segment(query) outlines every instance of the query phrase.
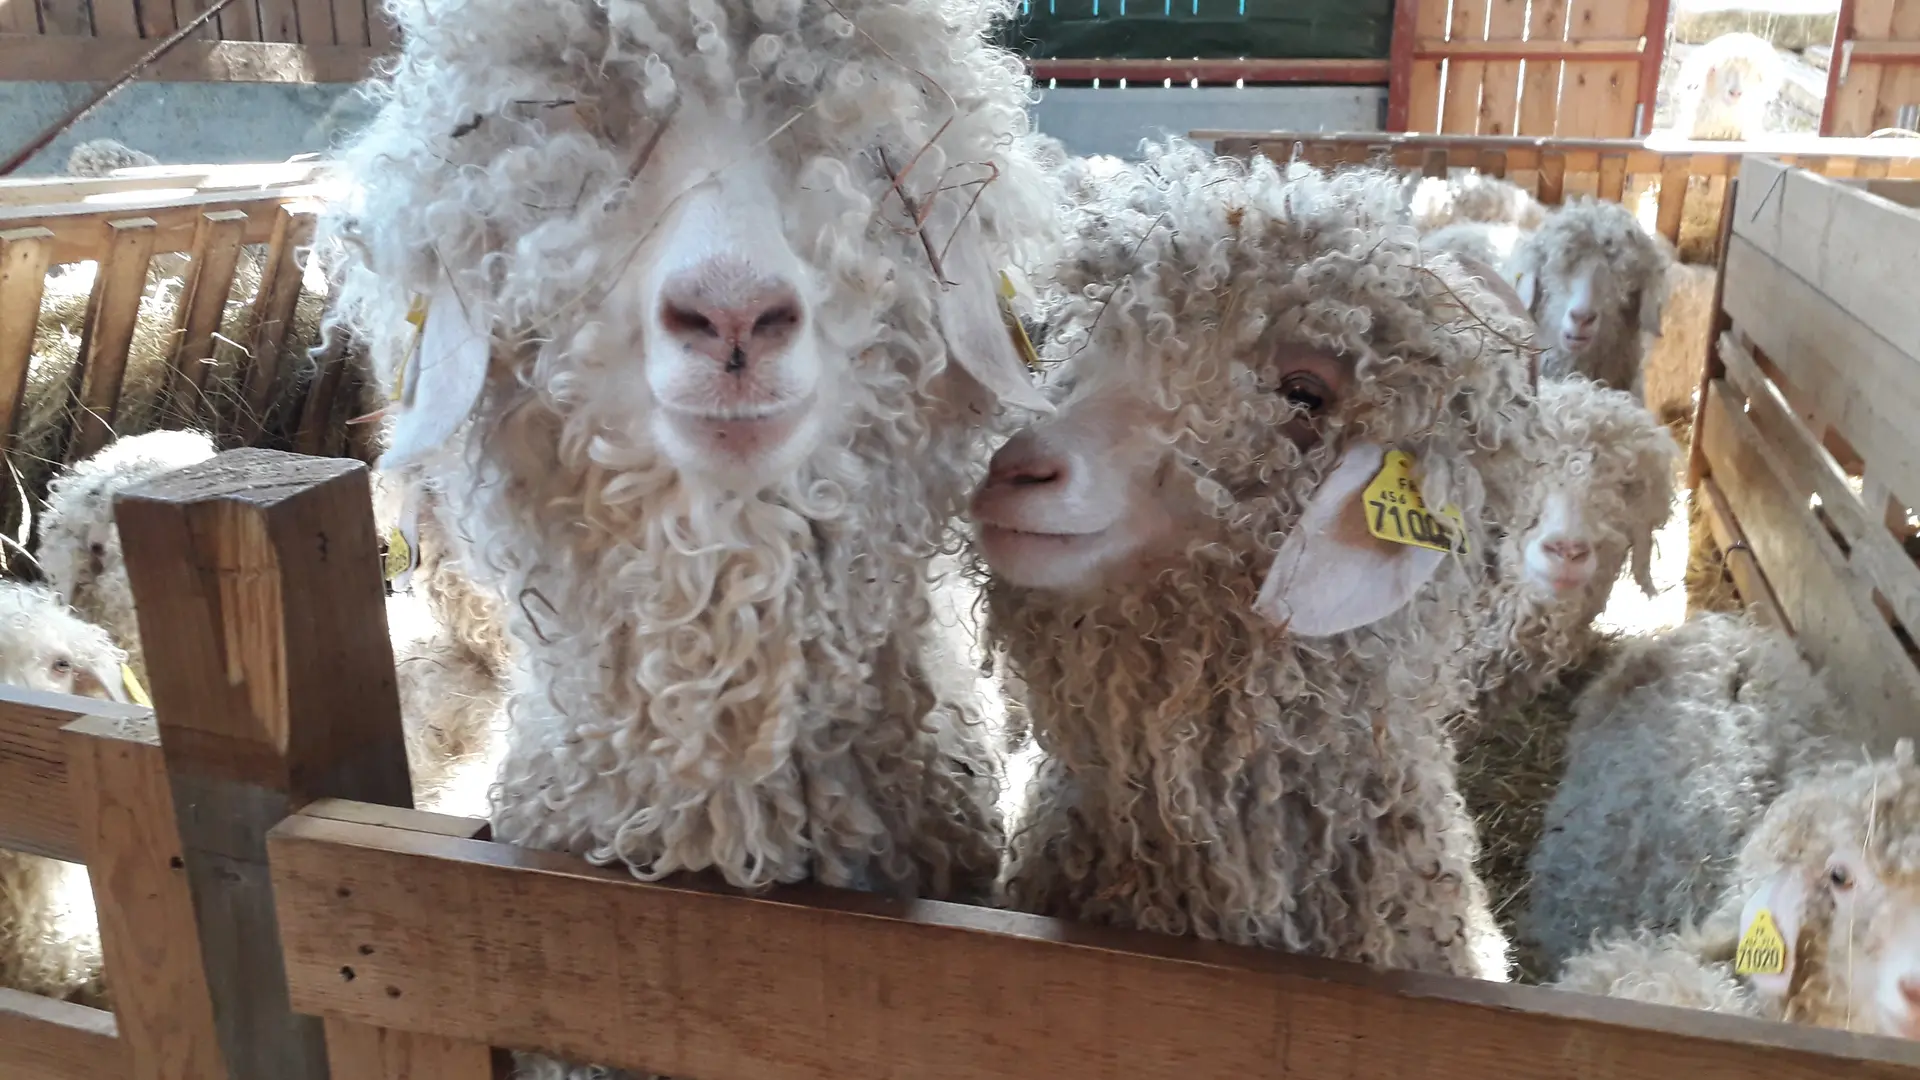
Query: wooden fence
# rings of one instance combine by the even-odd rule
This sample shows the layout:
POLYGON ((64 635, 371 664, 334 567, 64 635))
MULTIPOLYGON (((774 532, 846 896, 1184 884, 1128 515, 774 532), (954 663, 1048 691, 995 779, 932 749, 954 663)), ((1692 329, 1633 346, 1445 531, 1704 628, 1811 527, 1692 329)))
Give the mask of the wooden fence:
MULTIPOLYGON (((362 463, 242 448, 126 492, 118 506, 157 705, 158 749, 139 715, 81 720, 65 728, 62 759, 47 740, 64 715, 91 716, 101 705, 71 700, 0 749, 0 779, 29 774, 39 786, 0 803, 7 844, 38 829, 37 850, 88 858, 104 918, 119 1023, 8 997, 0 1017, 0 1076, 245 1078, 387 1080, 494 1076, 503 1049, 530 1050, 702 1080, 763 1080, 842 1075, 1011 1080, 1121 1074, 1345 1080, 1422 1076, 1608 1080, 1645 1077, 1920 1080, 1920 1045, 1484 982, 1393 972, 1150 935, 1105 931, 1019 914, 805 887, 747 897, 701 879, 654 885, 568 857, 490 843, 482 822, 411 812, 366 472, 362 463), (48 835, 60 788, 77 807, 78 845, 48 835)), ((0 696, 0 732, 13 732, 28 698, 0 696)))
POLYGON ((1750 158, 1740 172, 1716 323, 1717 347, 1701 384, 1690 473, 1742 597, 1769 620, 1792 630, 1811 659, 1829 669, 1857 712, 1882 732, 1912 734, 1920 695, 1920 564, 1920 450, 1912 436, 1920 415, 1920 318, 1914 310, 1911 286, 1920 263, 1920 182, 1833 179, 1764 158, 1750 158))
POLYGON ((1836 139, 1788 135, 1754 143, 1692 142, 1663 138, 1613 140, 1435 135, 1198 131, 1191 138, 1212 142, 1219 152, 1243 156, 1259 153, 1282 162, 1298 157, 1317 165, 1385 163, 1439 177, 1462 168, 1508 179, 1551 206, 1579 193, 1633 205, 1642 193, 1658 201, 1653 224, 1661 234, 1678 243, 1687 219, 1710 223, 1706 231, 1707 255, 1717 262, 1716 241, 1727 181, 1750 155, 1763 154, 1823 175, 1872 179, 1920 177, 1920 139, 1836 139))

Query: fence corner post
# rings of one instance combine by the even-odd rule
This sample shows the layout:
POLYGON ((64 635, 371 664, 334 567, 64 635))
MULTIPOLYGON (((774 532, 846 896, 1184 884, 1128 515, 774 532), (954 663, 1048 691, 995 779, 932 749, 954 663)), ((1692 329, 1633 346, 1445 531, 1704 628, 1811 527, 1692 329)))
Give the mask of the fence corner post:
POLYGON ((411 796, 366 467, 362 463, 242 448, 136 486, 116 499, 116 516, 131 580, 208 984, 229 1080, 329 1080, 321 1021, 291 1012, 267 860, 266 834, 282 817, 315 799, 329 796, 410 808, 411 796))

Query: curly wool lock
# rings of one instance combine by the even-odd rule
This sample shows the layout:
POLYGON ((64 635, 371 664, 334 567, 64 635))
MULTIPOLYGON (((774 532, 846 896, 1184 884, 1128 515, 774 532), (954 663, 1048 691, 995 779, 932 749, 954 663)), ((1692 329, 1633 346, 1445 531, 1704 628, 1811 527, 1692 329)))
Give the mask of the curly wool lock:
POLYGON ((1726 886, 1742 843, 1776 797, 1799 775, 1821 761, 1828 738, 1839 733, 1831 691, 1784 633, 1759 626, 1744 616, 1716 614, 1696 618, 1669 632, 1623 643, 1609 665, 1576 700, 1563 779, 1546 812, 1546 829, 1530 861, 1532 901, 1518 919, 1518 942, 1536 970, 1548 976, 1599 933, 1622 929, 1673 932, 1712 909, 1726 886))
POLYGON ((1427 500, 1458 503, 1475 546, 1488 544, 1476 459, 1496 451, 1529 411, 1521 324, 1450 265, 1422 266, 1414 233, 1391 215, 1401 180, 1372 170, 1285 178, 1271 163, 1222 160, 1179 140, 1157 148, 1077 212, 1078 239, 1060 265, 1047 321, 1056 392, 1073 400, 1080 384, 1105 383, 1144 399, 1157 422, 1115 424, 1111 439, 1151 449, 1155 490, 1190 493, 1204 532, 1175 554, 1071 592, 1021 587, 997 575, 989 584, 990 630, 1021 676, 1041 758, 1012 847, 1006 893, 1012 906, 1051 915, 1407 968, 1504 977, 1504 950, 1473 868, 1475 838, 1455 788, 1453 756, 1439 723, 1471 698, 1471 685, 1453 661, 1467 646, 1466 611, 1480 585, 1475 561, 1447 559, 1410 607, 1370 626, 1314 641, 1291 634, 1254 611, 1263 576, 1347 442, 1357 437, 1414 449, 1427 469, 1427 500), (1303 449, 1280 434, 1301 416, 1278 392, 1277 349, 1290 341, 1352 358, 1355 391, 1325 417, 1317 444, 1303 449))
POLYGON ((934 555, 960 547, 952 522, 986 459, 982 409, 959 399, 936 317, 940 291, 924 249, 962 228, 995 257, 1034 266, 1049 240, 1057 191, 1018 145, 1030 81, 1019 61, 982 38, 1009 4, 872 1, 469 2, 400 8, 405 46, 392 77, 375 85, 384 107, 344 160, 356 188, 325 230, 349 255, 339 311, 369 337, 389 378, 404 350, 408 291, 429 292, 444 267, 477 325, 493 327, 493 369, 471 425, 433 468, 455 514, 472 526, 475 558, 501 581, 525 678, 510 704, 513 735, 496 802, 497 837, 625 865, 644 878, 710 866, 745 888, 801 879, 947 895, 985 890, 998 866, 995 763, 970 711, 935 696, 932 665, 960 662, 933 646, 926 575, 934 555), (710 155, 723 182, 751 157, 775 174, 785 237, 822 293, 817 330, 849 369, 831 387, 841 397, 814 449, 775 483, 733 492, 692 478, 634 418, 649 408, 611 392, 634 361, 596 287, 619 276, 648 239, 651 216, 671 209, 694 150, 710 155), (905 222, 888 170, 931 216, 927 242, 905 222), (689 112, 720 118, 729 131, 696 145, 689 112), (992 176, 969 211, 960 181, 992 176))

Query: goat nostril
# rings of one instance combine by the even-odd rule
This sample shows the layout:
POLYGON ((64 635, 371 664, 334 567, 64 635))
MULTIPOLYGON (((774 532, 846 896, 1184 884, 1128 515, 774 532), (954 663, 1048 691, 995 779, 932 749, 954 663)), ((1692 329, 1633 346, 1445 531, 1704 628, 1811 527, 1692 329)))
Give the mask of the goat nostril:
POLYGON ((801 320, 800 312, 796 304, 789 301, 782 301, 775 304, 759 315, 753 322, 752 331, 755 335, 773 334, 789 330, 797 326, 801 320))
POLYGON ((1054 483, 1060 478, 1061 472, 1058 468, 1043 467, 1018 470, 1008 478, 1008 482, 1016 486, 1040 486, 1054 483))
POLYGON ((703 313, 681 305, 669 303, 663 306, 662 321, 668 330, 678 335, 687 336, 712 337, 719 333, 713 322, 703 313))

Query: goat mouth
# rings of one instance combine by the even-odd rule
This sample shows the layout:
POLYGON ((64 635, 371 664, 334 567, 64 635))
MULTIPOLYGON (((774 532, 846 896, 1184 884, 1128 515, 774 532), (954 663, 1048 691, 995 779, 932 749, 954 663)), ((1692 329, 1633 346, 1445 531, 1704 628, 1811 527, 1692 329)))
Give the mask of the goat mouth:
POLYGON ((1562 334, 1562 342, 1568 348, 1576 351, 1584 349, 1591 345, 1594 340, 1594 336, 1590 334, 1562 334))
POLYGON ((691 409, 662 404, 663 418, 679 435, 706 451, 730 458, 756 458, 777 452, 791 442, 809 417, 814 395, 809 393, 805 398, 773 403, 751 402, 691 409))

